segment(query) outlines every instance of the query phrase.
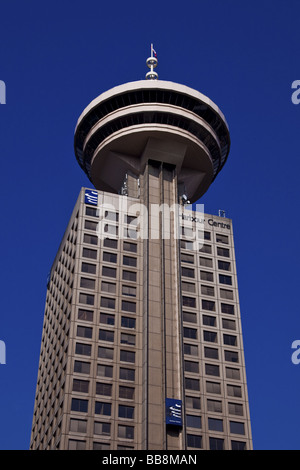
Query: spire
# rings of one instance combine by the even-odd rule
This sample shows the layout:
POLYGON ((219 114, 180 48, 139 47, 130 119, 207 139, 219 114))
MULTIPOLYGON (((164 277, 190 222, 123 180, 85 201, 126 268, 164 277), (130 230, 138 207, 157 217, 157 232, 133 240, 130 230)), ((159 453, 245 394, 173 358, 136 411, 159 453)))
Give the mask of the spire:
POLYGON ((145 78, 148 79, 152 80, 156 80, 158 79, 158 75, 154 70, 158 63, 157 56, 156 52, 153 47, 153 44, 151 44, 151 55, 146 61, 147 67, 151 70, 146 74, 145 78))

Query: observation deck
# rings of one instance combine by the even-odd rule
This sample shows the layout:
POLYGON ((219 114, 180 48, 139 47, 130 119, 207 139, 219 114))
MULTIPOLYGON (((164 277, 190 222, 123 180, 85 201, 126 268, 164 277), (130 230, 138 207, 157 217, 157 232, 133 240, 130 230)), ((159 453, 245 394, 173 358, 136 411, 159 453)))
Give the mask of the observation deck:
POLYGON ((82 113, 78 120, 75 131, 74 144, 77 161, 96 189, 118 193, 128 170, 139 177, 149 159, 176 165, 178 184, 182 184, 191 203, 199 199, 207 190, 223 167, 229 154, 230 140, 229 130, 224 116, 217 106, 208 98, 199 92, 186 86, 156 79, 149 79, 127 83, 113 88, 103 93, 91 102, 82 113))

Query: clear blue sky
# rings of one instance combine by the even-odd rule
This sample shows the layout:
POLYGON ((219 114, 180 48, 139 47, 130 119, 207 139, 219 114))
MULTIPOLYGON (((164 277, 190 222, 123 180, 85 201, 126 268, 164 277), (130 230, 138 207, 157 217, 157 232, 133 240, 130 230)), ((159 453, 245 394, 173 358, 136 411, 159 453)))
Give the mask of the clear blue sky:
POLYGON ((299 429, 300 415, 299 387, 300 367, 291 362, 291 343, 300 338, 299 266, 300 262, 300 216, 298 212, 300 197, 299 179, 300 163, 299 139, 300 129, 300 107, 291 102, 291 83, 300 78, 299 29, 300 1, 254 0, 250 2, 235 0, 183 0, 108 2, 92 1, 15 1, 1 2, 0 57, 0 80, 6 81, 7 105, 0 105, 1 224, 0 238, 1 254, 0 339, 6 343, 7 365, 0 365, 0 449, 28 449, 30 436, 42 328, 47 276, 81 186, 91 186, 74 158, 73 135, 77 119, 86 105, 102 92, 116 85, 144 78, 147 69, 145 62, 152 41, 159 57, 158 78, 185 84, 200 91, 212 99, 225 114, 231 132, 232 146, 227 164, 202 200, 206 212, 215 214, 222 208, 233 219, 254 449, 300 449, 299 429))

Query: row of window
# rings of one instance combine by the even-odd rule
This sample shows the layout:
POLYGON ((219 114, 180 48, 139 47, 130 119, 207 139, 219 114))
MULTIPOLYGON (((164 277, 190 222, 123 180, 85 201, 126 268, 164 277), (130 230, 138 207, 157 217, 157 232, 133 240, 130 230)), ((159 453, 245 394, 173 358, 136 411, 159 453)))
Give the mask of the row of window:
MULTIPOLYGON (((79 293, 79 303, 87 305, 94 306, 95 304, 95 294, 79 293)), ((100 307, 101 307, 109 309, 115 309, 116 307, 116 299, 112 297, 107 297, 101 296, 100 303, 100 307)), ((121 300, 121 310, 132 313, 136 313, 136 302, 125 300, 121 300)))
MULTIPOLYGON (((201 409, 201 398, 197 396, 185 396, 185 406, 187 410, 200 411, 201 409)), ((221 400, 217 400, 209 398, 207 398, 206 401, 207 406, 206 407, 208 412, 221 413, 223 412, 223 404, 221 400)), ((243 403, 227 402, 228 409, 228 413, 234 415, 243 416, 244 412, 243 403)))

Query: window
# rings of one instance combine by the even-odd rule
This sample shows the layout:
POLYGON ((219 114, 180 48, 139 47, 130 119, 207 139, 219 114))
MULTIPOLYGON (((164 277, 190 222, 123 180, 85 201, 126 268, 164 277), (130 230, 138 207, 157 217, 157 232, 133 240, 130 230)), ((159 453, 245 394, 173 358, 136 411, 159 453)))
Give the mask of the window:
POLYGON ((82 380, 78 379, 73 379, 73 386, 72 390, 76 392, 87 393, 88 393, 89 387, 89 381, 82 380))
POLYGON ((188 447, 201 449, 202 447, 202 436, 197 435, 187 434, 187 445, 188 447))
POLYGON ((203 257, 200 256, 199 261, 200 259, 200 265, 204 267, 207 267, 212 268, 213 266, 213 260, 209 258, 203 257))
POLYGON ((88 362, 86 362, 75 360, 74 365, 74 372, 79 373, 89 374, 90 372, 90 363, 88 362))
POLYGON ((210 254, 212 253, 212 249, 211 245, 204 244, 200 244, 199 247, 199 252, 206 253, 206 254, 210 254))
POLYGON ((215 359, 219 359, 218 349, 214 348, 206 347, 204 347, 204 355, 206 358, 215 359))
POLYGON ((76 343, 75 349, 75 353, 78 354, 82 355, 91 356, 91 350, 92 346, 88 344, 82 343, 76 343))
POLYGON ((136 272, 123 270, 122 275, 122 279, 124 280, 136 282, 136 272))
POLYGON ((187 414, 186 417, 186 426, 189 427, 200 429, 201 429, 201 418, 202 417, 198 416, 187 414))
POLYGON ((92 338, 92 334, 93 330, 91 327, 89 327, 78 325, 77 328, 77 336, 80 337, 88 338, 92 338))
POLYGON ((135 381, 135 370, 133 369, 131 369, 120 367, 119 378, 122 380, 135 381))
POLYGON ((97 250, 95 250, 87 248, 83 248, 83 252, 82 253, 83 257, 89 258, 92 259, 97 259, 97 250))
POLYGON ((211 272, 201 271, 200 269, 200 279, 205 281, 209 281, 213 282, 214 278, 213 277, 213 273, 211 272))
POLYGON ((106 402, 97 402, 96 400, 95 407, 95 414, 98 414, 106 416, 111 416, 111 404, 106 402))
POLYGON ((71 406, 71 410, 73 411, 80 412, 87 412, 88 410, 88 400, 72 398, 71 406))
POLYGON ((237 346, 237 337, 233 335, 225 334, 223 334, 223 340, 224 344, 232 346, 237 346))
POLYGON ((130 334, 126 333, 121 333, 121 338, 120 340, 121 344, 125 344, 133 346, 135 345, 135 335, 130 334))
POLYGON ((134 428, 133 426, 119 425, 118 426, 118 436, 119 438, 130 439, 134 439, 134 428))
POLYGON ((227 314, 234 315, 235 313, 234 309, 234 305, 227 304, 223 303, 221 303, 221 312, 227 314))
POLYGON ((99 364, 97 366, 97 376, 102 377, 106 377, 111 378, 113 375, 113 367, 111 366, 99 364))
POLYGON ((115 299, 111 298, 103 297, 101 297, 101 301, 100 303, 101 307, 113 309, 115 309, 115 299))
POLYGON ((211 412, 215 412, 222 413, 222 402, 218 400, 215 400, 207 399, 207 410, 211 412))
POLYGON ((84 234, 83 241, 85 243, 95 245, 97 246, 98 244, 98 237, 94 235, 88 234, 84 234))
POLYGON ((216 325, 216 317, 208 315, 203 315, 202 318, 203 325, 205 325, 215 327, 216 325))
POLYGON ((136 216, 134 216, 126 214, 124 216, 124 223, 127 224, 131 224, 135 226, 136 226, 138 222, 138 217, 136 216))
POLYGON ((223 439, 210 437, 209 440, 210 451, 211 450, 224 450, 224 441, 223 439))
POLYGON ((84 293, 80 293, 79 296, 79 302, 85 304, 90 305, 94 305, 94 295, 84 293))
POLYGON ((192 297, 183 296, 182 298, 182 302, 183 306, 188 307, 195 308, 196 306, 196 299, 192 297))
POLYGON ((222 322, 223 328, 231 330, 236 330, 236 324, 235 320, 231 320, 223 318, 222 317, 222 322))
POLYGON ((229 414, 235 414, 233 415, 243 416, 243 405, 238 403, 228 403, 228 408, 229 414))
POLYGON ((86 278, 82 277, 80 280, 80 287, 88 289, 90 289, 94 290, 95 288, 95 281, 94 279, 86 278))
POLYGON ((104 238, 103 242, 103 246, 107 248, 117 249, 118 245, 118 240, 114 239, 106 238, 104 238))
POLYGON ((115 316, 110 314, 104 313, 100 313, 100 323, 113 326, 115 323, 115 316))
POLYGON ((90 310, 80 309, 78 311, 78 318, 79 320, 88 321, 93 321, 93 311, 90 310))
POLYGON ((240 422, 230 421, 230 431, 231 433, 244 435, 245 434, 245 430, 244 423, 240 422))
POLYGON ((186 407, 191 409, 200 410, 201 408, 200 399, 199 397, 187 396, 186 397, 186 401, 185 399, 186 407))
POLYGON ((232 285, 232 277, 227 275, 219 274, 219 281, 220 283, 228 285, 232 285))
POLYGON ((119 218, 119 214, 111 211, 107 211, 106 209, 104 216, 107 220, 109 220, 113 221, 118 222, 119 218))
POLYGON ((182 249, 193 250, 194 250, 194 243, 193 241, 181 240, 180 241, 180 246, 182 249))
POLYGON ((220 374, 219 370, 219 366, 217 365, 209 364, 205 364, 205 373, 208 375, 215 376, 219 376, 220 374))
POLYGON ((127 266, 136 267, 137 265, 137 258, 132 257, 124 255, 123 258, 123 265, 127 266))
POLYGON ((214 431, 223 432, 223 420, 214 418, 208 418, 208 429, 214 431))
POLYGON ((184 364, 184 369, 186 372, 199 373, 199 364, 198 362, 190 361, 186 361, 185 359, 184 364))
POLYGON ((92 274, 96 274, 96 265, 94 264, 83 262, 82 261, 81 271, 87 273, 92 274))
POLYGON ((103 252, 103 260, 104 262, 117 263, 117 254, 115 253, 107 252, 103 252))
POLYGON ((203 337, 204 341, 206 341, 216 343, 217 341, 217 333, 215 332, 205 330, 204 332, 203 330, 203 337))
POLYGON ((231 362, 235 362, 235 363, 239 362, 238 352, 232 351, 225 351, 224 353, 225 357, 225 361, 231 362))
POLYGON ((230 256, 230 254, 229 249, 221 247, 217 247, 217 255, 220 256, 229 258, 230 256))
POLYGON ((130 387, 123 386, 119 386, 119 398, 125 398, 123 399, 133 400, 134 398, 134 388, 130 387))
POLYGON ((181 269, 182 273, 182 277, 183 276, 191 278, 195 278, 195 273, 194 269, 185 267, 182 267, 181 269))
POLYGON ((96 393, 97 395, 110 396, 108 397, 112 396, 112 384, 104 383, 96 383, 96 393))
POLYGON ((220 288, 222 289, 220 289, 220 294, 221 298, 230 299, 228 300, 233 300, 233 291, 225 289, 220 288))
POLYGON ((197 317, 196 313, 187 312, 183 311, 183 321, 191 323, 197 323, 197 317))
POLYGON ((229 242, 229 237, 226 235, 220 234, 216 234, 216 241, 217 243, 221 243, 228 244, 229 242))
POLYGON ((84 224, 84 228, 90 230, 96 231, 98 223, 99 222, 89 220, 85 220, 84 224))
POLYGON ((102 275, 107 277, 116 278, 116 268, 109 267, 107 266, 103 266, 102 269, 102 275))
POLYGON ((231 446, 232 450, 246 450, 246 442, 234 441, 233 439, 231 442, 231 446))
POLYGON ((185 377, 185 389, 187 390, 200 391, 200 383, 199 379, 194 379, 189 377, 185 377))
POLYGON ((137 312, 136 311, 136 304, 137 303, 133 302, 122 300, 122 310, 133 313, 137 312))
POLYGON ((126 296, 136 297, 136 287, 124 285, 122 285, 122 295, 128 295, 126 296))
POLYGON ((124 241, 123 244, 123 249, 124 251, 128 251, 133 253, 137 253, 137 245, 136 243, 132 243, 127 241, 124 241))
POLYGON ((134 318, 126 317, 122 316, 121 319, 121 326, 125 328, 130 328, 135 329, 136 325, 136 319, 134 318))
MULTIPOLYGON (((94 422, 94 434, 98 435, 109 436, 110 436, 110 431, 111 427, 110 423, 104 422, 94 422)), ((101 449, 103 449, 103 444, 101 444, 101 449)))
POLYGON ((71 418, 70 421, 70 432, 78 432, 85 433, 87 429, 87 421, 85 420, 81 420, 73 418, 71 418))
POLYGON ((120 361, 132 363, 135 363, 135 352, 132 351, 122 350, 120 352, 120 361))
POLYGON ((88 206, 86 206, 85 214, 89 216, 97 217, 98 215, 98 209, 88 206))
POLYGON ((226 367, 226 378, 230 379, 239 380, 240 380, 240 370, 235 368, 226 367))
POLYGON ((194 256, 186 253, 181 253, 181 261, 186 263, 193 264, 194 264, 194 256))
POLYGON ((221 260, 218 260, 218 267, 220 270, 224 270, 229 271, 231 270, 231 266, 230 262, 225 261, 221 260))
POLYGON ((195 293, 195 284, 187 282, 182 281, 182 289, 183 291, 195 293))
POLYGON ((120 418, 133 419, 134 419, 134 408, 133 406, 119 405, 118 417, 120 418))
POLYGON ((118 236, 118 226, 114 225, 106 224, 104 226, 104 233, 109 233, 107 234, 112 235, 116 237, 118 236))
POLYGON ((105 292, 112 293, 110 294, 115 294, 116 292, 116 284, 114 283, 109 282, 105 281, 102 281, 101 284, 101 290, 105 292))
POLYGON ((214 293, 214 287, 212 286, 201 285, 201 294, 204 295, 212 296, 216 295, 214 293))
POLYGON ((100 329, 99 332, 99 340, 104 341, 113 342, 114 340, 114 331, 108 330, 104 330, 100 329))
POLYGON ((202 309, 211 311, 215 311, 215 303, 214 301, 210 301, 208 300, 202 299, 202 309))
POLYGON ((207 393, 217 394, 221 394, 221 385, 220 383, 212 382, 207 381, 206 383, 206 387, 207 393))
POLYGON ((113 359, 113 349, 111 348, 107 348, 99 346, 98 349, 98 358, 107 359, 113 359))
POLYGON ((229 384, 227 386, 227 392, 228 396, 237 397, 241 398, 242 396, 242 391, 240 386, 237 386, 229 384))
POLYGON ((85 450, 86 446, 86 442, 85 440, 81 440, 69 439, 68 442, 68 450, 85 450))
POLYGON ((183 329, 183 333, 185 338, 196 339, 197 339, 197 330, 193 328, 184 327, 183 329))
POLYGON ((184 354, 196 356, 198 356, 198 346, 196 345, 188 344, 184 344, 184 354))

